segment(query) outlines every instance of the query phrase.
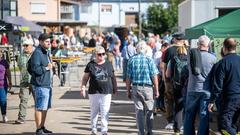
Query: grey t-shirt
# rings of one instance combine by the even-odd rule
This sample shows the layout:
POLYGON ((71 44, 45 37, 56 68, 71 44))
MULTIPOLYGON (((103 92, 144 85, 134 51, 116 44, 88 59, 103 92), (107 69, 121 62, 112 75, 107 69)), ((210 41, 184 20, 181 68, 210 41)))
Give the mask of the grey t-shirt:
MULTIPOLYGON (((206 51, 201 51, 202 66, 203 66, 202 74, 198 75, 197 76, 192 74, 191 67, 189 63, 188 66, 189 64, 189 74, 188 87, 187 91, 190 92, 202 92, 209 93, 210 95, 209 90, 203 89, 204 83, 207 83, 206 78, 202 76, 204 75, 205 76, 206 74, 206 77, 209 73, 212 67, 215 63, 217 59, 216 58, 214 55, 206 51)), ((189 62, 190 62, 188 57, 188 64, 189 62)))

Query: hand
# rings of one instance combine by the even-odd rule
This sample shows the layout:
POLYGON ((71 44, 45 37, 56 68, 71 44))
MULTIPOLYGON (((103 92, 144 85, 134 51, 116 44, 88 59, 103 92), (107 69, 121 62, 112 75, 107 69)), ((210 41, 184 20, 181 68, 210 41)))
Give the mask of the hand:
POLYGON ((52 69, 53 68, 53 64, 52 63, 48 63, 48 67, 47 65, 48 69, 52 69))
POLYGON ((208 111, 210 112, 214 112, 212 110, 214 104, 213 103, 209 103, 208 107, 208 111))
POLYGON ((159 92, 156 92, 154 95, 154 99, 157 99, 159 96, 159 92))
POLYGON ((85 99, 86 95, 86 91, 85 88, 86 90, 85 86, 82 86, 80 91, 81 97, 82 95, 85 99))

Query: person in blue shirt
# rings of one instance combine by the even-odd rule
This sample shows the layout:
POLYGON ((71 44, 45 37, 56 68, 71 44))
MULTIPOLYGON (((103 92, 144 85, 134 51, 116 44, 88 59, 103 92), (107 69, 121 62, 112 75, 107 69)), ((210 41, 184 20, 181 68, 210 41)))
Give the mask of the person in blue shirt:
POLYGON ((220 109, 218 121, 218 128, 221 133, 221 134, 236 135, 237 130, 237 126, 239 122, 240 116, 240 68, 239 70, 240 64, 240 56, 236 54, 237 41, 233 38, 226 38, 223 43, 223 49, 224 55, 223 59, 218 62, 218 65, 216 71, 217 74, 213 74, 213 88, 211 91, 211 96, 210 101, 208 107, 208 109, 211 113, 213 105, 213 104, 219 96, 220 94, 221 96, 220 105, 220 109))
POLYGON ((130 58, 127 65, 126 78, 126 85, 128 98, 133 100, 135 105, 136 120, 138 129, 139 135, 145 135, 145 133, 148 135, 152 135, 153 120, 153 116, 154 100, 156 98, 159 96, 158 87, 158 80, 157 76, 159 72, 157 68, 152 59, 146 56, 147 47, 146 42, 142 41, 136 46, 137 54, 130 58), (147 130, 145 132, 144 129, 145 129, 147 130), (146 125, 146 128, 145 127, 144 125, 146 125))

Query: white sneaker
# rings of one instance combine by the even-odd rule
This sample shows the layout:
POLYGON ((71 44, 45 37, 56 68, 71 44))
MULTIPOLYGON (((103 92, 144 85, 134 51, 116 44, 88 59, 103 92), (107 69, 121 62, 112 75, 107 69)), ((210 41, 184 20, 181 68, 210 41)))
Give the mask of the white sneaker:
POLYGON ((180 129, 182 132, 184 129, 184 127, 182 125, 180 129))
POLYGON ((173 123, 168 123, 165 128, 167 130, 173 130, 173 123))
POLYGON ((6 123, 8 122, 8 119, 6 115, 1 116, 3 117, 3 122, 6 123))
POLYGON ((97 131, 93 131, 92 130, 91 135, 97 135, 97 131))

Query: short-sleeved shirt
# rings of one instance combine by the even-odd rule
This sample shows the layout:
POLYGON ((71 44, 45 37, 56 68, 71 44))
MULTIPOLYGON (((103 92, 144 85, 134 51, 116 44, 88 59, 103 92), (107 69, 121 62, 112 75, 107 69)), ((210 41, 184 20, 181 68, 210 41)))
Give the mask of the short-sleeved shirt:
POLYGON ((9 65, 7 61, 3 59, 1 60, 0 61, 0 88, 8 87, 7 80, 7 75, 6 72, 7 74, 7 69, 9 69, 9 65))
POLYGON ((88 92, 90 94, 98 94, 96 93, 105 94, 111 94, 113 91, 112 77, 114 76, 114 71, 112 65, 109 61, 107 61, 104 63, 100 65, 99 65, 95 62, 94 61, 90 61, 87 65, 84 71, 85 73, 89 73, 90 77, 89 87, 88 92))
MULTIPOLYGON (((202 68, 202 73, 199 75, 193 75, 192 72, 190 64, 188 64, 189 72, 188 89, 187 91, 190 92, 204 92, 208 94, 209 94, 209 90, 206 90, 204 86, 205 86, 207 82, 205 77, 203 75, 209 76, 207 75, 209 74, 211 69, 212 69, 212 67, 216 62, 217 59, 216 58, 214 55, 206 51, 201 51, 202 66, 203 70, 202 68)), ((188 62, 190 62, 189 57, 188 58, 188 62)))
POLYGON ((152 77, 158 74, 159 73, 157 68, 152 59, 142 54, 137 54, 139 55, 135 55, 131 58, 130 59, 127 66, 127 77, 131 79, 132 84, 146 84, 150 85, 154 84, 152 82, 151 76, 152 77))
POLYGON ((175 50, 177 50, 179 46, 176 46, 174 45, 170 47, 166 50, 163 58, 162 61, 163 62, 166 64, 168 64, 168 63, 173 57, 177 55, 177 51, 175 50))

